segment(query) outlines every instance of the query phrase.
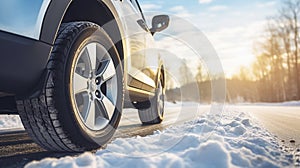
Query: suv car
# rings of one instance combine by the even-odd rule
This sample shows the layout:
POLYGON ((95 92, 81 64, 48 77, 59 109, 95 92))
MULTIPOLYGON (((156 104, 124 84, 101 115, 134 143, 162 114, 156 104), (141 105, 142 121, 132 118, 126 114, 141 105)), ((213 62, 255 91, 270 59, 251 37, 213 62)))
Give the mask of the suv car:
POLYGON ((30 0, 26 1, 18 0, 0 1, 0 114, 19 114, 25 128, 34 141, 47 150, 58 151, 80 151, 96 149, 106 144, 112 137, 119 123, 123 108, 138 108, 139 117, 143 124, 157 124, 163 120, 164 109, 165 77, 164 67, 158 53, 154 49, 154 34, 167 28, 169 23, 169 17, 165 15, 155 16, 152 21, 152 28, 149 29, 137 0, 30 0))

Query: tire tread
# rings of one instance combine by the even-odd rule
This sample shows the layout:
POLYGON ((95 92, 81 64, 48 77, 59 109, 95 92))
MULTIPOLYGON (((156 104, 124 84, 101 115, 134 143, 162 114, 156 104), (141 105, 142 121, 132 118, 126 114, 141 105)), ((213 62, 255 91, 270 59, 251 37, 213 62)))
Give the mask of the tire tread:
POLYGON ((55 74, 63 73, 63 64, 67 58, 68 52, 67 48, 72 45, 72 39, 74 39, 78 33, 88 27, 98 25, 88 22, 72 22, 70 23, 64 23, 62 24, 58 33, 58 37, 55 43, 49 60, 46 69, 49 73, 47 80, 46 85, 42 92, 40 96, 34 98, 30 98, 23 100, 17 100, 16 102, 18 111, 24 126, 29 135, 34 139, 37 144, 46 149, 51 151, 72 152, 80 152, 86 149, 73 143, 67 132, 65 132, 59 120, 58 111, 55 106, 55 101, 54 96, 55 90, 57 86, 55 86, 55 81, 62 80, 57 76, 55 74))

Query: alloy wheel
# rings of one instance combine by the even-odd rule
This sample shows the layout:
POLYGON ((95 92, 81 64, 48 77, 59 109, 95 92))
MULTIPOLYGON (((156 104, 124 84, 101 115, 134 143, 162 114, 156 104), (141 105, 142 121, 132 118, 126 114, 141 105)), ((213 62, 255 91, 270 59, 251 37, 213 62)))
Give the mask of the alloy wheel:
POLYGON ((76 110, 85 126, 92 130, 97 131, 102 129, 109 123, 112 116, 116 107, 117 97, 117 80, 116 69, 114 65, 113 61, 110 55, 104 47, 100 44, 96 42, 93 42, 86 45, 81 51, 76 61, 76 62, 73 74, 72 94, 74 101, 76 105, 76 110))

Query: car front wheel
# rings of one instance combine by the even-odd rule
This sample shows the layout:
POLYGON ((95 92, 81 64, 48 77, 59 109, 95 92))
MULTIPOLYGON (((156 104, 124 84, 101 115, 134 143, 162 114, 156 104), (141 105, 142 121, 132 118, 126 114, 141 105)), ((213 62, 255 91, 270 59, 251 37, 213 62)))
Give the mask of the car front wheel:
POLYGON ((18 110, 24 126, 30 135, 36 142, 47 150, 58 151, 82 151, 96 149, 106 144, 112 137, 119 123, 123 105, 123 73, 120 58, 116 49, 112 41, 103 28, 93 23, 87 22, 72 22, 62 24, 47 66, 47 71, 46 84, 42 90, 40 96, 32 97, 17 101, 18 110))

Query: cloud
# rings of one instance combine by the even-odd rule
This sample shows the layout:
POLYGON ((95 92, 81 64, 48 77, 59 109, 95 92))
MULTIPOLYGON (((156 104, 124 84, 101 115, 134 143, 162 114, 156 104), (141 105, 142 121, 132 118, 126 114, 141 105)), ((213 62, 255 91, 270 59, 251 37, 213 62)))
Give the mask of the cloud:
POLYGON ((141 4, 141 8, 145 11, 153 11, 158 10, 162 8, 162 6, 155 4, 141 4))
POLYGON ((176 6, 169 9, 171 10, 169 11, 174 12, 181 12, 187 10, 182 6, 176 6))
POLYGON ((193 15, 183 6, 175 6, 169 9, 169 11, 173 13, 175 13, 173 14, 179 17, 185 18, 189 18, 193 15))
POLYGON ((267 1, 269 2, 265 2, 257 3, 257 7, 262 8, 266 8, 273 7, 278 3, 275 1, 267 1))
POLYGON ((212 0, 199 0, 199 3, 202 4, 207 4, 212 2, 212 0))
POLYGON ((207 9, 210 11, 223 11, 228 9, 228 7, 223 5, 219 5, 217 6, 213 6, 207 9))

